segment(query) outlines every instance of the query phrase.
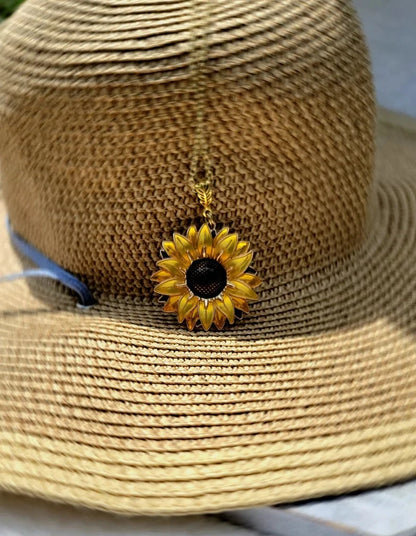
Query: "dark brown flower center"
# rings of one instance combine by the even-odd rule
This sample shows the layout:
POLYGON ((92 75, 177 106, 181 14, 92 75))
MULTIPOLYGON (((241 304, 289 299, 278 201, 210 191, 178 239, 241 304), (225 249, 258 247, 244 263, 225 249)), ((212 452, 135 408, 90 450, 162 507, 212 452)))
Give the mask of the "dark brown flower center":
POLYGON ((186 272, 186 282, 189 289, 197 296, 204 299, 214 298, 220 294, 227 284, 226 270, 221 263, 212 258, 199 258, 201 259, 194 260, 186 272))

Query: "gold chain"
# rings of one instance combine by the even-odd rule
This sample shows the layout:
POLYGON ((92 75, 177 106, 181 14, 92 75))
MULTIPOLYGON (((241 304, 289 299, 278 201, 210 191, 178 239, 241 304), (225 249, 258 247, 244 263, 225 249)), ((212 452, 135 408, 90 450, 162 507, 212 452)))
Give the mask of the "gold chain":
POLYGON ((203 208, 202 214, 206 222, 211 229, 215 229, 215 225, 212 208, 213 194, 212 190, 213 178, 212 165, 209 156, 209 145, 206 137, 205 128, 205 112, 207 77, 206 66, 206 61, 208 54, 208 48, 206 40, 206 29, 209 18, 208 7, 210 0, 201 1, 195 0, 193 8, 195 14, 198 18, 198 23, 194 28, 194 34, 193 36, 194 46, 191 69, 193 73, 193 81, 195 97, 196 118, 195 133, 195 138, 190 169, 190 181, 198 197, 198 199, 203 208))

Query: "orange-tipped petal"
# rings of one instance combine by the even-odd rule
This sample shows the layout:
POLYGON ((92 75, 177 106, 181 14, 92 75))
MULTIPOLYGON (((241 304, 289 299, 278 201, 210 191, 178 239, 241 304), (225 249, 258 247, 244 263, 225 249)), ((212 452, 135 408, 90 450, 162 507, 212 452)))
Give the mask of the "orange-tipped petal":
POLYGON ((229 279, 237 277, 245 271, 250 264, 253 256, 253 252, 248 252, 248 253, 235 257, 230 258, 224 263, 226 268, 228 277, 229 279))
POLYGON ((216 250, 221 257, 221 261, 224 261, 232 256, 237 246, 238 240, 237 234, 236 233, 227 236, 216 245, 216 250))
POLYGON ((172 274, 165 270, 158 270, 157 272, 153 273, 150 279, 153 281, 161 282, 165 280, 170 279, 172 278, 172 274))
POLYGON ((198 299, 196 296, 192 296, 188 293, 183 296, 180 300, 178 306, 178 320, 180 324, 187 316, 196 306, 198 303, 198 299))
POLYGON ((213 242, 213 246, 216 247, 219 242, 228 235, 229 232, 229 228, 227 227, 223 227, 217 234, 214 239, 213 242))
POLYGON ((199 231, 198 236, 198 249, 201 255, 202 254, 204 249, 205 247, 206 254, 210 256, 212 249, 212 237, 211 232, 209 227, 207 223, 203 224, 199 231))
POLYGON ((195 225, 191 225, 188 230, 187 233, 187 237, 190 241, 195 249, 197 247, 198 231, 195 225))
POLYGON ((214 319, 214 324, 215 324, 217 328, 221 330, 224 326, 226 320, 226 316, 218 309, 216 309, 214 319))
POLYGON ((155 291, 161 294, 170 295, 175 295, 182 294, 186 291, 186 286, 175 278, 170 279, 160 283, 155 287, 155 291))
POLYGON ((244 273, 239 276, 239 279, 254 288, 258 286, 262 283, 262 281, 259 277, 254 274, 248 273, 244 273))
POLYGON ((178 295, 174 295, 176 296, 170 296, 162 309, 166 312, 176 312, 178 308, 178 302, 182 296, 178 295))
POLYGON ((256 300, 258 299, 258 296, 252 288, 244 282, 239 280, 229 280, 229 286, 227 286, 227 293, 231 296, 235 296, 247 299, 256 300))
POLYGON ((232 296, 232 300, 235 308, 243 311, 247 313, 249 312, 249 308, 246 299, 235 296, 232 296))
POLYGON ((214 307, 212 302, 207 302, 207 304, 205 307, 205 300, 199 300, 198 311, 200 320, 203 327, 205 331, 209 330, 214 318, 214 307))
POLYGON ((234 306, 232 300, 228 294, 224 292, 222 296, 222 299, 217 299, 216 301, 216 305, 219 310, 226 316, 230 323, 231 324, 235 323, 234 322, 235 316, 235 311, 234 306))
POLYGON ((199 317, 198 312, 198 307, 195 307, 188 315, 186 318, 186 320, 187 326, 189 330, 193 330, 197 321, 199 317))
POLYGON ((250 243, 246 241, 241 241, 239 242, 238 243, 235 252, 236 255, 241 255, 248 252, 250 245, 250 243))
POLYGON ((184 280, 185 276, 184 272, 181 268, 181 264, 178 260, 171 258, 167 259, 164 259, 157 262, 158 266, 163 269, 168 271, 171 275, 181 279, 184 280))

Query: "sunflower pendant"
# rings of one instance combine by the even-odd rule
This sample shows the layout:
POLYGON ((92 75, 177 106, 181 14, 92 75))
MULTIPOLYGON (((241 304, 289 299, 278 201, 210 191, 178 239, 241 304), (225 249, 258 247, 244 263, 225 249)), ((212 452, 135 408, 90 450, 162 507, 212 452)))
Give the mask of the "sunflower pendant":
POLYGON ((158 283, 154 290, 163 296, 159 299, 165 302, 163 310, 177 314, 179 324, 185 320, 189 330, 193 330, 200 322, 206 332, 213 324, 221 331, 226 320, 232 325, 236 318, 241 318, 243 312, 249 312, 247 301, 259 299, 254 289, 262 282, 250 265, 254 253, 249 250, 249 242, 239 241, 236 233, 230 233, 226 226, 217 233, 211 230, 206 222, 198 230, 194 224, 188 228, 186 236, 174 232, 172 241, 164 241, 161 253, 162 259, 157 262, 159 269, 150 278, 158 283))

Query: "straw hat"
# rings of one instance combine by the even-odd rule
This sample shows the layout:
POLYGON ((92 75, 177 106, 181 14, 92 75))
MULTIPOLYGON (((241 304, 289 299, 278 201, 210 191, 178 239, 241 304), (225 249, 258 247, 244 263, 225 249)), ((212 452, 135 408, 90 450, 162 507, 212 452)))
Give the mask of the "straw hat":
MULTIPOLYGON (((337 0, 281 1, 256 0, 188 1, 29 0, 2 27, 0 39, 0 156, 4 203, 0 211, 20 238, 87 286, 98 303, 87 310, 76 308, 76 296, 62 285, 42 277, 0 284, 0 487, 6 489, 119 512, 155 514, 202 512, 296 500, 389 483, 415 475, 416 405, 416 276, 416 129, 412 121, 386 113, 378 120, 376 160, 373 88, 365 44, 351 2, 337 0), (219 329, 191 328, 163 310, 152 277, 158 267, 160 244, 193 225, 202 226, 201 205, 189 180, 196 146, 205 150, 212 174, 212 208, 216 221, 251 244, 253 268, 261 282, 247 314, 219 329)), ((1 274, 11 274, 31 263, 11 248, 5 225, 1 232, 1 274)))

